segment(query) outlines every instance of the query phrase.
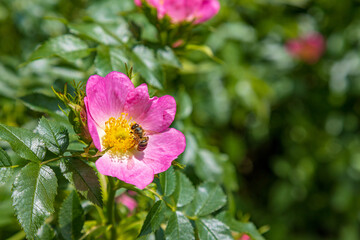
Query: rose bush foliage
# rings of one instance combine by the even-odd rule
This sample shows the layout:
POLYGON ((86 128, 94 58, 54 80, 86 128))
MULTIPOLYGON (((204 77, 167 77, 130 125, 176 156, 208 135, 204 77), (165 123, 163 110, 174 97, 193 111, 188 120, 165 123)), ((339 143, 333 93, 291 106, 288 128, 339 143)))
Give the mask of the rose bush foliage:
POLYGON ((187 238, 211 236, 217 238, 248 236, 252 239, 359 239, 358 222, 359 137, 358 78, 358 4, 353 1, 316 1, 312 0, 272 1, 239 1, 221 0, 219 13, 207 21, 199 23, 195 20, 173 21, 167 13, 160 18, 155 4, 143 0, 141 7, 135 5, 133 0, 73 1, 3 0, 0 4, 0 106, 1 137, 0 198, 0 239, 23 238, 48 239, 88 239, 111 238, 113 222, 119 239, 134 239, 142 232, 141 238, 176 239, 178 230, 187 238), (167 171, 154 176, 154 181, 143 190, 98 173, 95 163, 103 154, 93 146, 85 150, 92 138, 83 126, 87 125, 85 106, 80 100, 86 95, 86 81, 94 74, 104 77, 112 71, 122 72, 130 78, 135 87, 147 83, 149 98, 171 95, 176 99, 176 116, 171 126, 185 134, 187 146, 167 171), (323 41, 305 41, 312 33, 322 34, 323 41), (131 204, 120 200, 125 194, 138 204, 131 212, 131 204), (33 199, 43 208, 22 209, 14 206, 30 206, 33 199), (287 43, 293 40, 297 42, 294 54, 290 50, 287 43), (217 182, 224 194, 214 185, 208 182, 217 182), (107 215, 110 206, 116 215, 107 215), (48 196, 47 200, 39 202, 40 196, 48 196), (205 204, 201 199, 209 200, 213 205, 205 204), (114 193, 114 205, 109 201, 114 193), (129 188, 137 194, 131 196, 129 188), (217 229, 210 233, 205 229, 217 229))
MULTIPOLYGON (((222 166, 207 172, 208 178, 203 173, 189 174, 187 169, 206 171, 213 164, 204 158, 203 167, 194 163, 197 144, 195 134, 201 128, 185 124, 191 120, 191 101, 182 84, 176 80, 188 58, 183 55, 195 51, 211 54, 205 45, 199 45, 194 42, 192 36, 203 23, 216 15, 220 7, 219 1, 176 2, 172 1, 142 3, 141 7, 136 7, 131 0, 97 7, 96 3, 86 11, 87 19, 83 21, 71 21, 71 15, 66 18, 49 17, 59 32, 42 42, 38 41, 29 50, 27 60, 20 65, 20 69, 31 69, 27 74, 43 74, 45 80, 58 69, 57 81, 45 81, 39 85, 39 91, 31 90, 21 99, 32 115, 22 121, 34 123, 25 128, 0 124, 0 139, 8 143, 1 147, 1 182, 13 181, 11 195, 15 215, 19 224, 20 235, 29 239, 145 239, 154 237, 158 239, 206 239, 209 235, 216 239, 232 239, 234 234, 250 234, 255 239, 264 239, 252 223, 247 220, 235 220, 234 212, 230 214, 227 200, 232 192, 226 193, 225 180, 218 179, 222 166), (43 63, 53 71, 40 73, 43 63), (188 137, 191 146, 185 149, 188 137), (238 226, 228 225, 233 220, 238 226)), ((202 151, 212 159, 217 154, 205 148, 211 147, 204 145, 202 151)), ((229 161, 224 161, 226 167, 233 167, 229 161)))

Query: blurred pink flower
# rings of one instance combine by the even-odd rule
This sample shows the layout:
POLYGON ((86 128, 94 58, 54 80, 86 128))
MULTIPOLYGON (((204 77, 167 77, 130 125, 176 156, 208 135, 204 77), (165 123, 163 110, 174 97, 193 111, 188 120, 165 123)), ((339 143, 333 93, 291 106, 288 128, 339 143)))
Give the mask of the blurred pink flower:
POLYGON ((137 201, 129 196, 128 193, 122 193, 121 195, 116 198, 116 202, 122 204, 129 209, 130 213, 132 213, 138 205, 137 201))
POLYGON ((125 74, 118 72, 111 72, 105 77, 94 75, 89 78, 86 87, 86 95, 84 102, 86 106, 88 126, 91 137, 96 148, 100 151, 107 150, 105 154, 97 160, 95 164, 98 171, 102 174, 115 177, 127 183, 132 184, 141 189, 145 188, 149 184, 153 181, 154 175, 165 171, 171 166, 171 162, 179 156, 184 151, 186 144, 184 135, 179 131, 173 128, 168 128, 174 119, 176 111, 176 103, 174 98, 168 95, 160 97, 149 98, 148 89, 146 84, 142 84, 135 88, 132 82, 125 74), (144 136, 148 138, 146 148, 138 148, 140 140, 133 127, 135 123, 139 125, 144 136))
MULTIPOLYGON (((159 19, 163 18, 165 14, 169 16, 173 23, 178 23, 186 21, 194 21, 195 25, 206 21, 210 19, 217 14, 220 8, 220 3, 216 0, 146 0, 149 5, 157 9, 159 19)), ((141 0, 133 0, 137 6, 141 6, 141 0)))
POLYGON ((238 240, 251 240, 250 236, 249 236, 246 234, 242 235, 238 240))
POLYGON ((313 33, 306 36, 296 39, 289 40, 286 44, 287 51, 293 56, 307 63, 312 64, 316 63, 319 60, 323 53, 325 49, 325 43, 324 39, 322 35, 318 33, 313 33))
POLYGON ((185 43, 184 40, 180 39, 176 41, 172 44, 172 45, 173 48, 177 48, 181 46, 185 43))

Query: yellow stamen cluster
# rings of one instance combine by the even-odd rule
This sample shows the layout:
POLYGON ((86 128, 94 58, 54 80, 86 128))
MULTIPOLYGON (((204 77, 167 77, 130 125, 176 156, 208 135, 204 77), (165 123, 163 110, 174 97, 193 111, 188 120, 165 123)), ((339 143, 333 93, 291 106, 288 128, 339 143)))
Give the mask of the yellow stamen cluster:
POLYGON ((127 114, 122 114, 122 116, 116 119, 112 117, 105 123, 105 134, 103 138, 103 145, 105 149, 109 149, 114 154, 125 153, 136 145, 136 141, 134 138, 129 121, 127 119, 127 114))

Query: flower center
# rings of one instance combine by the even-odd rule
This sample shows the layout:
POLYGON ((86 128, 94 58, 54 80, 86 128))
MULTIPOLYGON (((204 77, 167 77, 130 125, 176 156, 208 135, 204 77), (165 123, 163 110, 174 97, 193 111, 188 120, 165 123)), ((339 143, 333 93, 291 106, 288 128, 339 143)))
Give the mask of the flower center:
POLYGON ((112 154, 122 154, 126 153, 129 149, 133 148, 137 143, 136 139, 131 128, 130 122, 127 118, 127 114, 122 113, 120 117, 116 119, 112 117, 105 123, 105 134, 103 138, 103 147, 110 150, 112 154))

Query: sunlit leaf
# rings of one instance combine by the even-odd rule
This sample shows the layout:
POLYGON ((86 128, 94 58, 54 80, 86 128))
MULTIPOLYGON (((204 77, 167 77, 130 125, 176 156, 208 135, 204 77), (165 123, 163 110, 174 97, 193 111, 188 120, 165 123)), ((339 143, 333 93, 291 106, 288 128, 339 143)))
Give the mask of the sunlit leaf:
POLYGON ((199 236, 199 240, 233 240, 229 227, 220 221, 216 219, 200 219, 195 221, 199 236))
POLYGON ((178 107, 177 111, 176 118, 181 119, 183 119, 189 117, 193 110, 192 101, 189 95, 185 90, 181 89, 178 93, 176 97, 177 103, 178 103, 178 107))
POLYGON ((196 139, 194 135, 188 132, 189 133, 185 133, 187 145, 183 155, 182 154, 182 159, 181 163, 186 164, 194 164, 197 156, 198 148, 198 144, 196 139))
POLYGON ((87 44, 82 40, 72 35, 61 35, 63 36, 56 37, 49 40, 43 44, 38 47, 29 57, 28 62, 43 58, 53 57, 56 56, 64 59, 70 62, 74 62, 78 59, 88 56, 92 50, 88 48, 87 44))
POLYGON ((120 48, 103 46, 104 45, 100 45, 97 49, 97 55, 95 59, 95 66, 97 74, 104 77, 109 73, 112 71, 117 71, 125 73, 126 72, 125 67, 125 63, 128 63, 128 59, 126 54, 124 50, 120 48))
POLYGON ((178 207, 181 207, 186 205, 192 201, 194 197, 195 189, 192 184, 190 180, 186 177, 187 176, 179 171, 177 171, 176 174, 177 183, 176 188, 173 195, 178 207))
POLYGON ((170 218, 165 232, 166 238, 170 240, 174 239, 181 240, 191 240, 195 239, 194 234, 194 230, 190 222, 181 212, 177 211, 178 212, 173 212, 170 218))
POLYGON ((204 181, 206 181, 221 182, 221 181, 223 177, 223 169, 215 154, 212 152, 208 150, 204 149, 200 149, 198 152, 197 157, 195 163, 195 170, 198 176, 204 181))
POLYGON ((91 39, 102 44, 109 45, 115 45, 121 43, 111 34, 112 33, 105 30, 99 24, 95 23, 79 23, 75 24, 69 24, 68 26, 73 33, 79 35, 85 36, 91 39))
POLYGON ((11 146, 14 152, 16 152, 20 157, 36 162, 40 162, 45 156, 46 150, 44 141, 42 140, 40 136, 26 129, 22 129, 14 127, 7 126, 0 123, 0 139, 7 141, 11 146))
POLYGON ((57 179, 53 170, 49 167, 44 165, 42 166, 36 163, 30 163, 23 168, 22 169, 14 181, 12 197, 16 215, 26 234, 29 239, 33 238, 45 220, 54 210, 53 204, 57 190, 57 179))
POLYGON ((164 65, 172 66, 173 67, 177 68, 181 68, 181 64, 179 60, 173 51, 170 47, 166 46, 166 47, 158 49, 156 53, 160 63, 164 65))
POLYGON ((39 122, 39 124, 37 128, 36 129, 38 133, 42 136, 48 149, 55 154, 63 154, 66 150, 69 144, 69 135, 67 129, 59 124, 59 123, 55 121, 51 121, 43 117, 39 122))
POLYGON ((100 24, 105 31, 112 34, 112 36, 122 43, 127 43, 131 38, 131 33, 129 30, 128 22, 126 20, 119 18, 117 18, 116 21, 114 21, 107 23, 102 23, 100 24))
POLYGON ((160 181, 163 195, 165 196, 169 196, 170 195, 174 192, 176 185, 176 178, 175 173, 173 167, 171 167, 166 171, 164 172, 159 174, 160 181))
POLYGON ((197 216, 205 216, 219 209, 226 204, 226 197, 219 185, 212 183, 203 183, 197 187, 197 190, 194 199, 191 203, 187 208, 186 211, 188 215, 192 216, 196 215, 197 216))
POLYGON ((152 85, 154 87, 161 89, 163 88, 164 80, 164 74, 161 66, 158 62, 154 55, 154 52, 149 48, 145 46, 139 45, 133 48, 131 52, 131 58, 134 64, 134 70, 140 74, 148 84, 152 85))
POLYGON ((255 225, 251 222, 241 222, 236 220, 227 212, 222 212, 216 216, 217 219, 229 226, 231 230, 237 232, 241 233, 245 233, 250 236, 255 240, 265 240, 265 238, 260 234, 255 225))

